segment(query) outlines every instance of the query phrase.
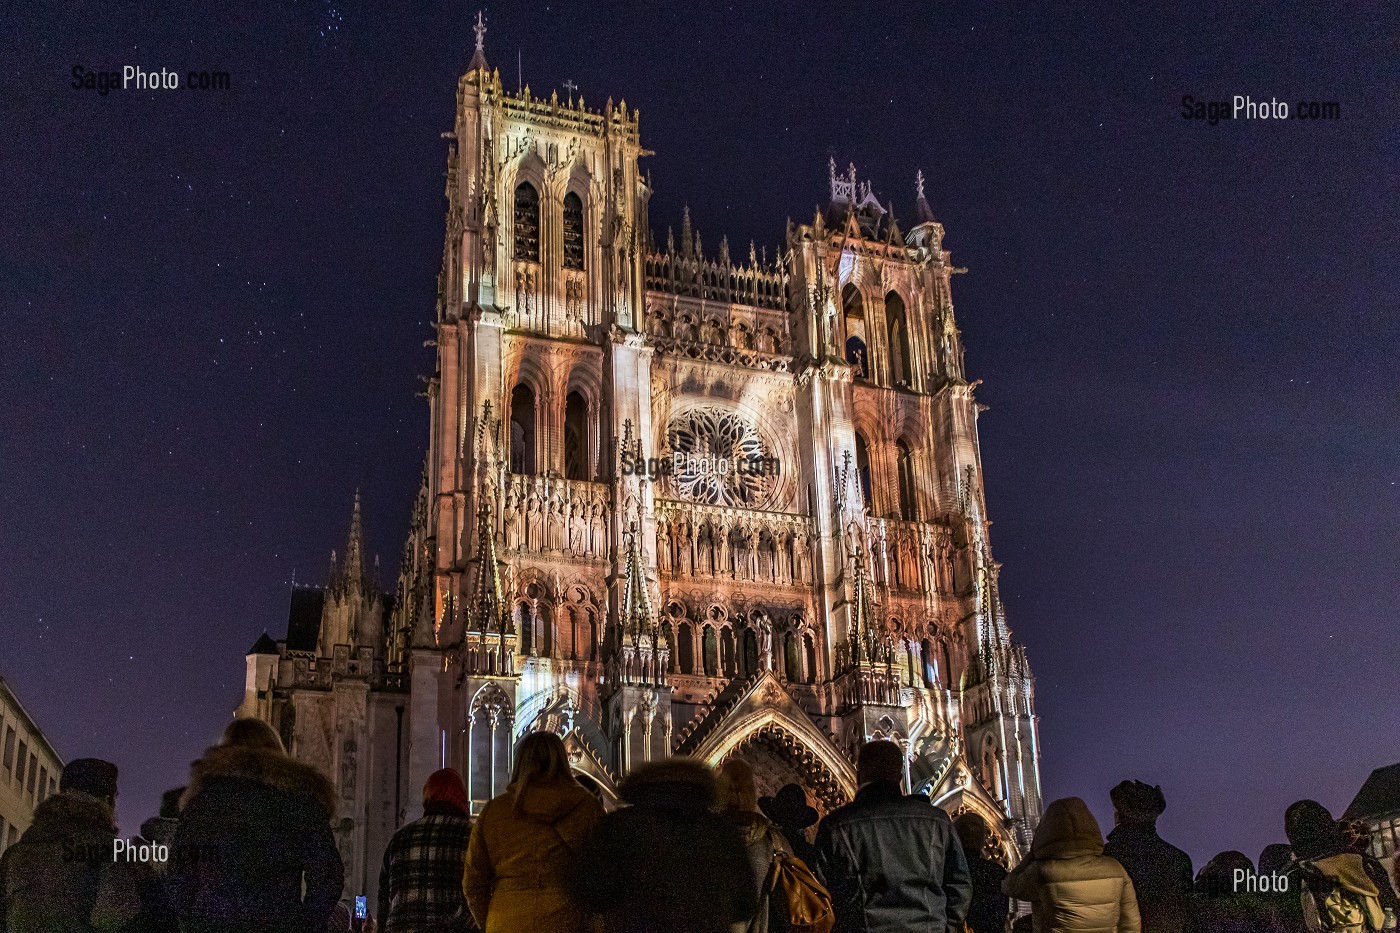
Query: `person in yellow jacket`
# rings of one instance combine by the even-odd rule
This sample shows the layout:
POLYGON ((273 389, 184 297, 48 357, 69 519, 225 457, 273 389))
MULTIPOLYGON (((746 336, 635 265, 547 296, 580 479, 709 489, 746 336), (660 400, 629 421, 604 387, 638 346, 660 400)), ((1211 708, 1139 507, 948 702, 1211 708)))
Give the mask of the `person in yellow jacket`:
POLYGON ((1132 883, 1124 867, 1114 859, 1103 855, 1104 839, 1096 820, 1082 799, 1074 797, 1054 801, 1047 808, 1034 835, 1030 855, 1006 877, 1002 890, 1011 897, 1031 902, 1034 933, 1141 933, 1141 919, 1132 883))
POLYGON ((566 878, 576 854, 604 813, 602 806, 572 777, 563 741, 553 733, 537 732, 525 738, 518 751, 515 769, 506 792, 490 801, 479 816, 468 844, 462 887, 472 916, 485 933, 578 933, 585 928, 586 913, 573 902, 566 889, 566 878))

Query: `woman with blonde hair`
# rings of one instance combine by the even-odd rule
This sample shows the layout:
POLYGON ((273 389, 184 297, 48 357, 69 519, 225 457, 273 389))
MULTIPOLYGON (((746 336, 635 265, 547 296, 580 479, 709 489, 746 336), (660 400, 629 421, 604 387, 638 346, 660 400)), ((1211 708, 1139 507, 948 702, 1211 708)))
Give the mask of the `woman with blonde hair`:
POLYGON ((744 844, 752 876, 750 882, 758 901, 757 911, 751 919, 731 925, 732 933, 767 933, 772 896, 767 884, 774 859, 780 854, 792 856, 792 848, 777 827, 760 812, 755 779, 751 766, 739 759, 731 758, 718 770, 719 814, 738 831, 744 844))
POLYGON ((463 883, 468 906, 478 925, 487 933, 576 933, 584 928, 584 915, 565 889, 575 855, 603 814, 603 808, 573 777, 562 740, 552 733, 538 732, 527 736, 518 747, 512 779, 505 792, 488 803, 477 820, 468 846, 463 883))

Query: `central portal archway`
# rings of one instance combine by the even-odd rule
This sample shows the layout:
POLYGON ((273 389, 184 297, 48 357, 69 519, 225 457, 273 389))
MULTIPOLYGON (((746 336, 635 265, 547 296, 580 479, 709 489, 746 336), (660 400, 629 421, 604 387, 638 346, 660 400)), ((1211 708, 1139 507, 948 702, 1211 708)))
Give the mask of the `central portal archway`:
POLYGON ((753 771, 760 796, 771 796, 786 784, 795 783, 807 789, 810 802, 823 815, 848 802, 850 797, 843 785, 843 781, 828 768, 825 763, 790 732, 779 725, 770 723, 734 743, 716 764, 731 758, 738 758, 749 764, 753 771))

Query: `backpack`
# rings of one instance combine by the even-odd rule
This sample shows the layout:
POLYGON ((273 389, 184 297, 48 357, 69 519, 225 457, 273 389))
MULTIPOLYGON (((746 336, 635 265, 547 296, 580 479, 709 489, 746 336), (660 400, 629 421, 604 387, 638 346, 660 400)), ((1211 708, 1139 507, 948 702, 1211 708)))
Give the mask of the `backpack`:
POLYGON ((1365 903, 1359 895, 1318 871, 1314 866, 1308 866, 1308 885, 1317 916, 1319 930, 1329 933, 1363 933, 1380 929, 1371 925, 1365 903))
POLYGON ((773 893, 772 902, 784 915, 788 929, 794 933, 830 933, 835 923, 835 914, 831 895, 800 858, 775 851, 765 889, 773 893))

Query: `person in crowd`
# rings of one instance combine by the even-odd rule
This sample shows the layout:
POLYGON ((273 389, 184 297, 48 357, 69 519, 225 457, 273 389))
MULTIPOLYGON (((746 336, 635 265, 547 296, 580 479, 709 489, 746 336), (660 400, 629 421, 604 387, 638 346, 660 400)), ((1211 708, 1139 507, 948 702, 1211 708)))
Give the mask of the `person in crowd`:
POLYGON ((767 933, 769 928, 770 898, 766 883, 773 866, 773 860, 779 853, 791 856, 793 851, 780 831, 758 809, 758 797, 753 771, 747 763, 737 758, 731 758, 723 764, 718 773, 719 813, 738 830, 746 849, 757 906, 756 912, 752 917, 734 924, 733 933, 767 933))
POLYGON ((342 892, 344 869, 329 822, 334 812, 334 785, 320 772, 287 756, 277 732, 260 719, 244 718, 231 721, 220 741, 192 765, 190 782, 183 797, 172 856, 166 878, 185 933, 322 933, 342 892))
POLYGON ((1226 851, 1215 856, 1201 869, 1196 878, 1192 895, 1187 902, 1186 933, 1256 933, 1267 929, 1259 896, 1249 891, 1247 885, 1238 883, 1238 878, 1254 875, 1254 867, 1247 856, 1237 851, 1226 851))
POLYGON ((903 795, 900 785, 904 769, 903 751, 892 741, 873 741, 860 747, 857 762, 858 790, 853 801, 827 815, 817 829, 818 873, 829 889, 836 911, 836 930, 887 933, 908 930, 961 931, 973 893, 967 864, 948 815, 921 795, 903 795))
POLYGON ((1321 803, 1303 799, 1291 805, 1285 813, 1285 832, 1295 855, 1286 872, 1292 883, 1290 889, 1299 891, 1297 912, 1288 918, 1295 921, 1299 914, 1307 930, 1331 933, 1359 933, 1382 930, 1384 923, 1384 913, 1380 903, 1380 891, 1368 876, 1362 857, 1346 849, 1338 823, 1321 803))
POLYGON ((1192 862, 1188 854, 1163 840, 1157 831, 1156 822, 1166 808, 1166 801, 1160 787, 1133 780, 1125 780, 1110 790, 1115 823, 1104 847, 1104 854, 1120 862, 1131 878, 1141 914, 1143 933, 1181 933, 1186 917, 1186 901, 1193 884, 1192 862))
POLYGON ((378 899, 379 927, 386 933, 468 933, 476 929, 466 908, 462 879, 471 827, 466 787, 460 774, 454 769, 440 769, 428 777, 423 789, 423 816, 397 830, 386 849, 379 878, 378 899))
POLYGON ((985 851, 990 838, 990 829, 984 820, 974 814, 966 814, 954 821, 954 827, 968 865, 972 888, 972 898, 965 924, 974 933, 1003 933, 1009 909, 1008 899, 1000 889, 1008 871, 1001 865, 986 856, 985 851))
POLYGON ((84 758, 71 761, 60 774, 59 792, 39 803, 30 826, 0 859, 0 933, 89 933, 115 931, 130 933, 175 933, 176 919, 153 867, 147 863, 114 860, 115 804, 118 792, 118 766, 100 759, 84 758))
POLYGON ((700 762, 678 757, 639 766, 624 780, 618 792, 629 806, 605 815, 581 852, 571 884, 578 902, 601 917, 606 933, 729 933, 731 925, 756 915, 757 897, 749 878, 751 870, 743 840, 730 822, 712 810, 719 797, 714 774, 700 762))
POLYGON ((1371 852, 1371 829, 1364 821, 1356 819, 1349 819, 1338 822, 1344 850, 1356 853, 1361 857, 1368 877, 1378 889, 1381 908, 1391 919, 1400 913, 1400 901, 1383 865, 1371 852))
MULTIPOLYGON (((141 826, 141 838, 145 841, 166 847, 167 851, 174 845, 175 832, 178 826, 179 804, 186 788, 180 787, 165 792, 162 797, 158 815, 143 822, 141 826)), ((152 863, 154 868, 162 876, 169 863, 168 859, 152 863)))
POLYGON ((1098 823, 1082 799, 1072 797, 1054 801, 1047 807, 1034 834, 1030 855, 1008 874, 1002 889, 1011 897, 1031 902, 1034 933, 1142 933, 1141 921, 1132 882, 1121 863, 1104 855, 1104 843, 1098 823))
POLYGON ((512 779, 505 793, 491 800, 483 810, 470 837, 462 882, 468 907, 477 924, 488 933, 568 933, 582 929, 584 917, 567 890, 567 874, 576 855, 604 812, 599 802, 573 778, 562 739, 551 732, 535 732, 520 743, 512 779))
POLYGON ((817 848, 808 840, 806 831, 818 822, 819 814, 807 801, 806 790, 800 785, 791 782, 779 789, 775 795, 761 797, 758 802, 759 808, 779 829, 795 856, 803 861, 810 869, 815 870, 817 863, 817 848))
MULTIPOLYGON (((1259 929, 1264 933, 1304 933, 1299 897, 1299 879, 1290 877, 1290 888, 1285 891, 1271 891, 1260 895, 1259 901, 1262 918, 1259 929)), ((1272 879, 1278 876, 1287 877, 1294 860, 1292 848, 1286 843, 1275 843, 1267 846, 1262 850, 1257 862, 1258 875, 1272 879)))

